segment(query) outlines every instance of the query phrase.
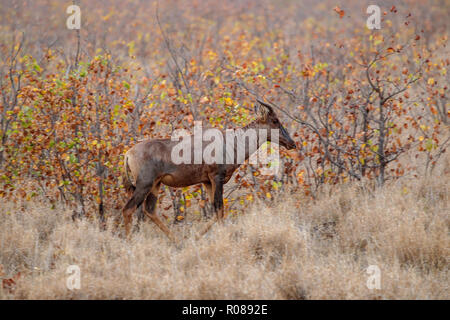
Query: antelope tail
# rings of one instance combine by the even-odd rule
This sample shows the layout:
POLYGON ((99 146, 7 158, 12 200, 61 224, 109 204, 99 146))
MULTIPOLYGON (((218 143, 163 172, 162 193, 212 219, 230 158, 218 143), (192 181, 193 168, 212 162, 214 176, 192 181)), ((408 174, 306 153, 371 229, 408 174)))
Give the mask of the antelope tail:
POLYGON ((129 156, 125 155, 124 168, 125 174, 125 178, 123 182, 126 191, 130 192, 134 192, 134 191, 136 188, 133 184, 130 178, 129 173, 130 169, 128 163, 128 157, 129 156))

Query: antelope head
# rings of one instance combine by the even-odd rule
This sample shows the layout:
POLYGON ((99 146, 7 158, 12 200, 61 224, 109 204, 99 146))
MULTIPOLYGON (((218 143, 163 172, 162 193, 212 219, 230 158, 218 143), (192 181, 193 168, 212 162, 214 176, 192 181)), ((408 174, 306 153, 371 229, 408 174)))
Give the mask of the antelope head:
POLYGON ((258 99, 259 105, 255 105, 255 112, 257 113, 258 117, 257 121, 260 129, 266 129, 268 133, 268 141, 271 141, 271 129, 279 129, 279 144, 288 150, 295 149, 296 145, 292 138, 290 136, 288 132, 283 126, 279 120, 276 114, 271 106, 258 99))

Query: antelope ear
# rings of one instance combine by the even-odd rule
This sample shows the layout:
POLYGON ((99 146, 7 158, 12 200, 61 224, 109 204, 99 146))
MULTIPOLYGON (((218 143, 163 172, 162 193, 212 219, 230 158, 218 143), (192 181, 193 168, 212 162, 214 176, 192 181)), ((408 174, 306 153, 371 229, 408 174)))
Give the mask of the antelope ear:
POLYGON ((257 100, 258 104, 256 105, 255 106, 255 113, 259 115, 258 116, 264 120, 266 120, 269 114, 273 113, 273 110, 271 106, 258 99, 257 100))

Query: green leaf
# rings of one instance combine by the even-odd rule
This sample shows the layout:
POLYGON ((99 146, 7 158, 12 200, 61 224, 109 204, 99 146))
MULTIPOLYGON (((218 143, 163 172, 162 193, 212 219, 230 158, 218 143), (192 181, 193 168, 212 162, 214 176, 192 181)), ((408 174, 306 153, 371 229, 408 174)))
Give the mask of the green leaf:
POLYGON ((433 148, 434 144, 433 146, 433 142, 432 139, 427 139, 425 145, 426 150, 430 152, 433 148))

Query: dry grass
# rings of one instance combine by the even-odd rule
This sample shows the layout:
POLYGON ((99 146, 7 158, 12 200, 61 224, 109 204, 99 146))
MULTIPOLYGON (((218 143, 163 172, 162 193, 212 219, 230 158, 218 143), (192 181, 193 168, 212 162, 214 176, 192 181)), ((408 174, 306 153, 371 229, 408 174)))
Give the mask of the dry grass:
POLYGON ((445 167, 431 180, 403 180, 372 193, 362 191, 354 184, 323 190, 318 201, 307 201, 298 209, 293 204, 295 195, 281 199, 270 208, 261 204, 237 217, 230 217, 224 226, 215 226, 202 240, 194 241, 193 233, 202 226, 198 223, 182 225, 179 231, 187 236, 180 248, 174 247, 152 223, 146 222, 129 243, 109 231, 99 231, 97 224, 90 221, 71 222, 66 211, 35 207, 22 213, 4 205, 0 215, 0 263, 4 269, 4 278, 10 277, 20 271, 22 275, 12 289, 0 289, 0 299, 438 299, 450 299, 448 262, 450 246, 449 192, 448 177, 445 167), (81 270, 81 289, 73 291, 66 289, 67 266, 77 264, 81 270), (369 290, 366 285, 368 275, 365 271, 369 265, 377 265, 381 270, 381 290, 369 290))

